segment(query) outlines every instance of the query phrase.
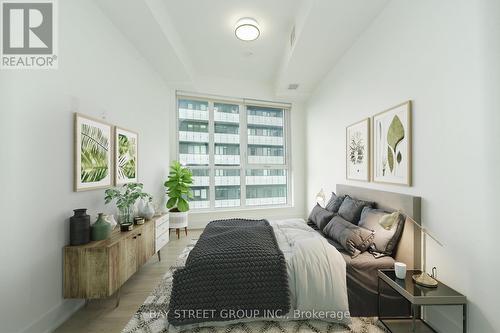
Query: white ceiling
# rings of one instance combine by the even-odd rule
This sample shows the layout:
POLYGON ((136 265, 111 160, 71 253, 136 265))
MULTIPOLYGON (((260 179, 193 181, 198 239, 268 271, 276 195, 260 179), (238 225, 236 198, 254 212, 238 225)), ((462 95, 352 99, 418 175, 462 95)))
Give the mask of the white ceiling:
MULTIPOLYGON (((196 89, 198 81, 214 80, 241 83, 245 81, 272 88, 274 97, 290 99, 306 99, 323 77, 383 9, 389 0, 120 0, 97 0, 99 5, 115 24, 169 84, 181 89, 196 89), (253 17, 260 23, 261 35, 255 42, 243 42, 234 37, 234 25, 240 17, 253 17), (296 40, 292 48, 290 44, 290 34, 294 25, 296 32, 296 40), (299 83, 299 89, 292 91, 286 89, 290 83, 299 83)), ((226 95, 225 90, 217 94, 226 95)))
POLYGON ((194 68, 198 75, 234 79, 240 80, 244 79, 270 82, 276 77, 281 59, 288 39, 287 37, 293 24, 299 0, 171 0, 164 0, 174 26, 179 34, 192 62, 194 68), (242 17, 254 17, 260 25, 261 35, 256 41, 246 42, 238 40, 234 34, 234 24, 242 17))

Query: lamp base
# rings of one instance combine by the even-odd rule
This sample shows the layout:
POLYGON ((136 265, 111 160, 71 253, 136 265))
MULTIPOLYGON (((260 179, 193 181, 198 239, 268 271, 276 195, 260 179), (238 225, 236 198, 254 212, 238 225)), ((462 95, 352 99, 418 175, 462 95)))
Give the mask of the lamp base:
POLYGON ((423 286, 431 288, 435 288, 438 286, 438 282, 433 278, 431 276, 424 272, 420 273, 422 274, 416 274, 412 276, 413 281, 417 284, 423 286))

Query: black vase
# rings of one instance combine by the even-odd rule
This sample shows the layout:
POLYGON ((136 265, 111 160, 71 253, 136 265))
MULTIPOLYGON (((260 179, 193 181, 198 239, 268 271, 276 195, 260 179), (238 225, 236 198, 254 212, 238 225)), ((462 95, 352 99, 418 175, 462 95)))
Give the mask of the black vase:
POLYGON ((70 245, 81 245, 86 244, 90 242, 90 216, 86 214, 87 209, 74 209, 74 215, 70 219, 70 245))

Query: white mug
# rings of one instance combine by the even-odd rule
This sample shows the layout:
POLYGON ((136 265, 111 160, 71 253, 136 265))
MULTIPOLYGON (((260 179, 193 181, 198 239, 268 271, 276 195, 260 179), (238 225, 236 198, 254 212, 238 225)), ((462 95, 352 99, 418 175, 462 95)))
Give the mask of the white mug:
POLYGON ((395 272, 396 277, 399 279, 405 279, 406 275, 406 264, 405 264, 401 262, 395 262, 394 266, 395 272))

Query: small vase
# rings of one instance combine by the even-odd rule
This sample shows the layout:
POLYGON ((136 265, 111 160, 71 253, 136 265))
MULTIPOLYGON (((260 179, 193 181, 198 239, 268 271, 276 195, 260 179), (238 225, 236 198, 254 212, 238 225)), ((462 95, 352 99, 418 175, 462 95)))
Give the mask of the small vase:
POLYGON ((142 199, 139 199, 137 206, 137 210, 139 214, 139 216, 143 217, 142 216, 142 213, 145 207, 145 200, 141 198, 142 199))
POLYGON ((155 211, 151 202, 147 201, 142 210, 141 215, 143 217, 147 220, 151 220, 155 213, 155 211))
POLYGON ((118 212, 118 222, 121 224, 133 223, 133 219, 134 215, 133 213, 134 209, 133 206, 129 206, 127 207, 119 207, 118 212))
POLYGON ((90 242, 90 216, 86 212, 87 209, 74 209, 74 215, 70 219, 70 245, 74 246, 75 245, 81 245, 86 244, 90 242))
POLYGON ((106 215, 106 217, 105 218, 108 223, 110 223, 111 226, 111 230, 115 230, 114 229, 117 225, 118 224, 114 217, 114 215, 106 215))
POLYGON ((111 224, 105 220, 104 214, 99 212, 97 221, 93 224, 91 230, 92 240, 95 241, 103 240, 108 238, 111 232, 111 224))

